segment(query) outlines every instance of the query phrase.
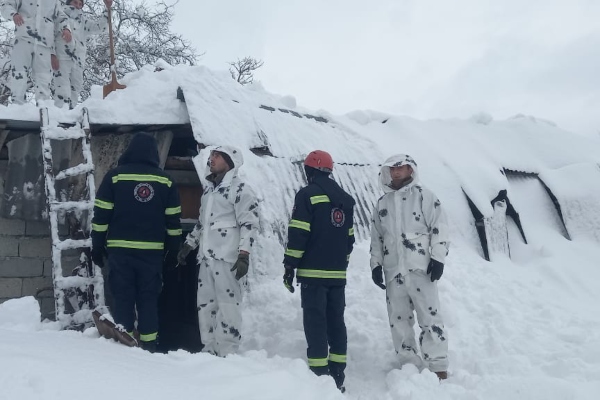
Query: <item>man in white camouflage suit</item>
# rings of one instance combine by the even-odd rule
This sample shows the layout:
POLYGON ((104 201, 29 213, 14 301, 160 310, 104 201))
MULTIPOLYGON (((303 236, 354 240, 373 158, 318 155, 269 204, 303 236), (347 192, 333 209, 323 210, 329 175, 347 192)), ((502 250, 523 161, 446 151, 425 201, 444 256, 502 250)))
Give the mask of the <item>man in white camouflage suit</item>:
POLYGON ((199 220, 194 229, 188 236, 178 255, 179 263, 185 265, 187 256, 191 250, 199 246, 197 259, 199 263, 197 302, 199 319, 200 334, 204 352, 208 352, 222 357, 237 352, 241 339, 242 315, 242 290, 241 279, 248 273, 250 257, 258 229, 259 219, 257 198, 252 188, 238 176, 238 171, 244 162, 241 151, 231 146, 218 146, 211 151, 207 168, 207 180, 202 197, 199 220))
POLYGON ((50 83, 52 78, 51 55, 54 51, 55 37, 55 32, 59 31, 62 38, 67 42, 71 41, 71 33, 68 18, 64 12, 59 0, 5 0, 0 3, 0 11, 5 18, 14 22, 15 26, 15 38, 11 58, 11 71, 9 87, 11 88, 13 103, 24 104, 29 75, 35 85, 35 97, 37 101, 50 99, 50 83))
POLYGON ((440 201, 433 193, 419 182, 417 164, 409 155, 400 154, 388 158, 384 163, 379 174, 380 182, 385 193, 377 202, 372 217, 371 242, 371 259, 372 279, 376 285, 386 290, 388 314, 394 347, 402 364, 409 363, 428 368, 441 379, 447 379, 448 357, 448 336, 443 323, 437 286, 437 281, 442 275, 449 247, 448 226, 440 201), (419 339, 422 359, 419 355, 413 327, 415 322, 414 315, 415 310, 421 332, 419 339))
POLYGON ((114 0, 103 0, 106 8, 102 16, 96 19, 91 19, 83 12, 84 0, 67 0, 63 10, 68 17, 72 33, 72 41, 66 42, 59 31, 56 32, 56 51, 53 57, 55 96, 55 106, 60 107, 67 105, 70 109, 76 106, 83 84, 83 74, 85 66, 87 53, 87 42, 88 37, 106 32, 108 28, 108 11, 112 6, 114 0))

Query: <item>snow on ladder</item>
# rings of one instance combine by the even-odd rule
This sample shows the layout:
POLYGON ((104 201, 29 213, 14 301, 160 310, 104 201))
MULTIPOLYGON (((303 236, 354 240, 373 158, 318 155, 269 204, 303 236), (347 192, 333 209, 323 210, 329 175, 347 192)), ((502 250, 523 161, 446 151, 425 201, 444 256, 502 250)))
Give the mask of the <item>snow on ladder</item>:
POLYGON ((90 144, 90 132, 88 110, 83 108, 81 118, 74 126, 66 127, 61 126, 55 121, 51 120, 47 108, 40 108, 41 124, 41 136, 47 204, 52 243, 52 255, 54 292, 56 312, 56 319, 63 329, 79 329, 89 326, 93 320, 92 311, 96 308, 104 309, 104 283, 100 268, 92 263, 90 254, 91 242, 90 234, 95 196, 94 169, 90 144), (54 173, 52 141, 81 140, 81 147, 83 154, 83 162, 79 165, 54 173), (56 182, 80 175, 85 175, 85 191, 87 199, 71 201, 60 201, 57 195, 56 182), (59 232, 59 215, 69 212, 83 214, 86 210, 85 226, 80 229, 78 237, 62 238, 59 232), (68 276, 64 276, 62 252, 68 250, 80 250, 79 263, 68 276), (71 306, 72 312, 67 310, 67 304, 71 306))

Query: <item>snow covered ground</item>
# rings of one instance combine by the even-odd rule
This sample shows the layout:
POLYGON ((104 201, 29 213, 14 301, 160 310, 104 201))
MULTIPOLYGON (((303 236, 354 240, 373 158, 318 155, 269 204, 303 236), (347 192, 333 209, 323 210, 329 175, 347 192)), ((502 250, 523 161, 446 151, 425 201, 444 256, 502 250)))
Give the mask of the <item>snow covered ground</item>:
MULTIPOLYGON (((242 353, 225 359, 180 351, 167 354, 150 354, 99 338, 94 327, 83 333, 58 331, 53 323, 39 323, 37 303, 29 297, 0 304, 0 399, 61 399, 81 395, 90 400, 112 398, 306 399, 544 399, 600 399, 600 320, 598 314, 600 271, 600 192, 600 142, 570 134, 548 122, 522 116, 506 121, 494 121, 484 114, 467 121, 421 121, 362 110, 340 117, 298 109, 293 98, 272 95, 259 88, 241 88, 226 75, 198 67, 184 71, 178 67, 158 73, 149 68, 125 79, 128 89, 111 95, 104 102, 96 98, 86 101, 92 121, 119 123, 192 123, 197 140, 210 145, 225 140, 244 148, 245 166, 241 169, 261 198, 261 235, 253 261, 245 303, 242 353), (423 182, 437 193, 447 209, 453 232, 450 255, 439 287, 450 347, 450 379, 440 383, 434 373, 396 364, 388 325, 384 292, 371 282, 367 239, 364 228, 350 261, 346 313, 349 340, 346 394, 340 394, 329 377, 314 377, 306 366, 299 293, 291 294, 281 284, 283 246, 277 240, 291 207, 290 198, 301 183, 292 163, 314 147, 330 151, 337 162, 364 163, 365 167, 340 165, 334 175, 369 206, 378 193, 368 184, 376 181, 377 164, 393 153, 407 152, 417 158, 423 182), (515 235, 516 227, 508 224, 512 259, 497 256, 492 263, 483 259, 463 189, 487 218, 494 215, 490 200, 506 188, 513 205, 520 214, 528 245, 515 235), (573 240, 569 240, 554 207, 539 180, 504 176, 502 169, 538 174, 556 194, 573 240), (266 138, 275 157, 260 158, 246 149, 266 138), (259 108, 260 104, 327 118, 328 123, 259 108), (178 86, 193 88, 195 82, 202 90, 186 90, 187 108, 173 96, 178 86), (187 116, 192 102, 201 107, 187 116)), ((36 110, 25 107, 21 115, 36 118, 36 110)), ((203 172, 203 157, 195 159, 198 171, 203 172)), ((2 117, 19 110, 0 109, 2 117)), ((61 114, 67 119, 78 110, 61 114)))
POLYGON ((146 353, 100 338, 93 327, 83 333, 57 331, 52 323, 40 324, 37 302, 31 298, 12 300, 0 305, 0 376, 1 398, 27 400, 68 398, 85 392, 85 399, 126 398, 163 399, 167 398, 254 399, 460 399, 597 399, 600 392, 600 325, 597 312, 600 249, 590 243, 570 243, 560 236, 548 234, 532 245, 537 256, 524 263, 502 262, 489 263, 459 242, 454 244, 440 288, 450 339, 450 378, 440 384, 434 374, 408 366, 400 370, 395 361, 387 320, 384 292, 372 284, 368 264, 368 245, 361 242, 352 257, 347 292, 346 317, 349 337, 347 393, 341 396, 328 378, 312 376, 304 361, 305 348, 298 294, 289 294, 282 286, 277 264, 272 266, 272 273, 252 280, 246 303, 243 350, 241 354, 224 359, 179 351, 167 355, 146 353))

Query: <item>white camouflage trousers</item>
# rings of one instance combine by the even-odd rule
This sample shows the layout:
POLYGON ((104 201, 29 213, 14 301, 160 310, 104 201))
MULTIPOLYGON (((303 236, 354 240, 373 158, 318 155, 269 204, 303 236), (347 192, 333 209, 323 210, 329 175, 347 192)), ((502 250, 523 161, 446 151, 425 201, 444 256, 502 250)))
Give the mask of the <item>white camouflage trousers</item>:
POLYGON ((201 340, 204 347, 202 351, 212 353, 222 357, 237 352, 241 339, 242 316, 241 311, 243 294, 240 281, 235 279, 235 271, 230 271, 234 263, 204 258, 200 262, 198 280, 197 302, 201 340))
POLYGON ((56 107, 62 107, 65 105, 70 108, 76 107, 79 96, 83 86, 83 69, 78 64, 69 59, 65 60, 59 60, 60 65, 59 70, 54 72, 55 102, 56 107))
POLYGON ((398 275, 388 284, 386 289, 388 314, 394 346, 401 364, 412 363, 419 368, 423 366, 434 372, 447 371, 448 365, 448 338, 440 312, 437 282, 431 282, 430 276, 421 270, 416 270, 404 276, 398 275), (421 330, 419 338, 422 359, 419 355, 413 327, 415 322, 414 310, 421 330))
POLYGON ((50 98, 50 85, 52 77, 51 58, 51 48, 28 42, 22 39, 16 39, 11 56, 11 68, 10 87, 14 103, 21 104, 25 103, 25 94, 27 89, 28 73, 35 85, 35 96, 36 100, 45 100, 50 98))

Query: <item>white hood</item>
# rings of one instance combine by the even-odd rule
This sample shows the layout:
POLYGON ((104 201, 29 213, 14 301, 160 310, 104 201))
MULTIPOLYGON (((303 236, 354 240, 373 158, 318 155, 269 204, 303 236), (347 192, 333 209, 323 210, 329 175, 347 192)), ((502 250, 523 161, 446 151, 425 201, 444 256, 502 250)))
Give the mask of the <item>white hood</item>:
POLYGON ((403 154, 398 154, 392 156, 385 160, 382 166, 379 174, 379 178, 380 184, 384 192, 387 193, 391 192, 395 190, 390 186, 392 181, 390 173, 390 167, 395 166, 410 165, 413 170, 412 176, 414 180, 407 186, 411 186, 419 183, 420 182, 417 164, 413 158, 409 155, 403 154))
POLYGON ((212 174, 210 170, 210 152, 215 151, 221 152, 227 154, 231 159, 234 165, 234 168, 228 171, 223 179, 223 182, 229 182, 238 175, 239 168, 244 164, 243 156, 241 150, 233 146, 227 145, 223 145, 221 146, 211 146, 207 148, 209 156, 207 160, 204 177, 208 178, 212 174))

